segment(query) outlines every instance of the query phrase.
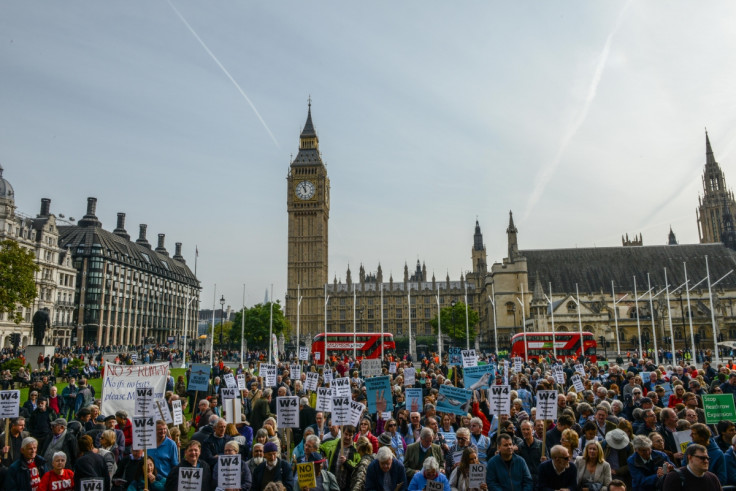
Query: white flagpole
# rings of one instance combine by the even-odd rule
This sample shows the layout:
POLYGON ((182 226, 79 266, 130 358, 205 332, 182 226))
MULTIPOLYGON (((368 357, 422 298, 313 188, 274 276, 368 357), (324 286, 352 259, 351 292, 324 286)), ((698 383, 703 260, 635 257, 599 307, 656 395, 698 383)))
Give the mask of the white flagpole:
POLYGON ((353 349, 354 355, 353 357, 354 361, 357 361, 357 348, 356 313, 356 285, 357 284, 353 283, 353 332, 354 330, 353 349))
POLYGON ((326 369, 327 357, 327 341, 328 343, 327 336, 327 308, 329 297, 327 294, 327 283, 325 283, 324 288, 324 295, 325 299, 324 306, 324 356, 323 363, 326 369))
POLYGON ((714 349, 715 363, 717 366, 720 362, 720 358, 718 346, 717 342, 718 342, 716 323, 715 316, 715 306, 713 301, 711 280, 709 270, 708 257, 709 256, 705 255, 705 259, 706 267, 708 290, 710 306, 712 326, 714 349))
POLYGON ((494 330, 494 347, 498 355, 499 350, 498 343, 497 319, 496 314, 495 291, 493 283, 491 286, 492 290, 492 295, 488 297, 492 305, 493 314, 494 330))
POLYGON ((658 366, 659 364, 658 351, 656 330, 655 326, 654 317, 653 303, 652 296, 652 290, 650 280, 650 274, 647 272, 647 276, 649 291, 650 314, 651 320, 653 341, 655 360, 655 365, 658 366))
POLYGON ((300 307, 302 299, 302 298, 300 294, 300 284, 298 284, 297 299, 297 340, 296 338, 297 355, 300 348, 300 307))
POLYGON ((556 339, 555 323, 554 318, 554 307, 552 295, 552 286, 550 281, 549 286, 550 295, 549 299, 551 316, 552 335, 553 351, 553 355, 556 364, 557 360, 556 339))
POLYGON ((246 343, 244 336, 244 332, 245 310, 245 284, 243 284, 243 298, 242 303, 243 305, 241 319, 241 352, 240 361, 241 365, 244 365, 244 346, 246 343))
POLYGON ((412 362, 416 359, 412 347, 412 329, 411 306, 411 299, 410 295, 411 285, 407 282, 408 288, 407 292, 408 312, 408 316, 409 324, 408 328, 409 338, 409 352, 412 362))
POLYGON ((671 309, 670 305, 669 290, 669 286, 667 276, 667 270, 665 266, 664 273, 666 289, 667 308, 668 312, 668 316, 671 338, 671 343, 672 363, 676 365, 676 357, 674 337, 674 332, 672 322, 671 309))
POLYGON ((613 309, 614 313, 615 327, 617 346, 617 352, 620 356, 621 351, 620 348, 620 340, 618 324, 617 311, 617 303, 615 293, 614 280, 611 281, 612 289, 613 309))
POLYGON ((437 283, 437 294, 436 298, 438 311, 438 343, 439 363, 442 364, 442 350, 441 327, 441 317, 440 294, 440 287, 437 283))
POLYGON ((690 330, 691 344, 691 352, 693 364, 697 362, 696 347, 694 337, 694 332, 693 328, 691 306, 689 293, 690 289, 688 281, 686 262, 683 262, 684 271, 685 279, 685 287, 688 309, 689 326, 690 330))
POLYGON ((384 357, 384 313, 383 290, 383 282, 380 285, 380 293, 381 313, 380 317, 381 327, 380 331, 381 335, 381 363, 383 363, 384 357))
POLYGON ((275 359, 278 355, 278 353, 274 353, 272 348, 273 344, 273 288, 273 284, 271 284, 270 307, 269 330, 269 338, 268 342, 269 346, 269 363, 274 362, 275 365, 275 359))
POLYGON ((213 364, 213 344, 215 332, 215 316, 216 294, 216 283, 214 286, 213 298, 212 321, 212 329, 210 343, 210 368, 213 364))
POLYGON ((522 322, 523 338, 524 346, 525 362, 528 362, 528 352, 526 330, 525 314, 524 291, 524 286, 522 283, 521 288, 521 302, 517 297, 516 301, 520 303, 522 310, 522 322))
POLYGON ((465 286, 465 296, 464 296, 466 315, 466 349, 470 351, 469 329, 469 313, 468 309, 467 286, 467 279, 466 277, 465 286))
POLYGON ((585 359, 584 339, 582 330, 581 311, 581 306, 579 296, 579 288, 576 282, 576 289, 577 305, 578 317, 579 331, 581 347, 581 356, 585 359))
POLYGON ((635 305, 635 311, 637 323, 637 327, 639 343, 639 358, 643 357, 642 343, 641 332, 640 321, 639 317, 638 304, 639 299, 637 289, 636 276, 634 276, 634 283, 635 305))

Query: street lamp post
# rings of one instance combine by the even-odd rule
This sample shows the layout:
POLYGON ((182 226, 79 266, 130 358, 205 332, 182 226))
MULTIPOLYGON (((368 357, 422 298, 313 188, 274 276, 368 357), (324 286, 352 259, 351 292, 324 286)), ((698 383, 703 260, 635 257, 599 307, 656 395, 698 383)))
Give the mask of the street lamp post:
POLYGON ((220 348, 222 351, 223 345, 223 339, 224 317, 224 306, 225 302, 224 295, 222 295, 220 300, 221 308, 221 321, 220 342, 220 348))
POLYGON ((455 299, 450 302, 451 308, 451 320, 452 324, 453 334, 454 336, 456 334, 455 327, 455 313, 454 308, 456 304, 456 303, 455 299))

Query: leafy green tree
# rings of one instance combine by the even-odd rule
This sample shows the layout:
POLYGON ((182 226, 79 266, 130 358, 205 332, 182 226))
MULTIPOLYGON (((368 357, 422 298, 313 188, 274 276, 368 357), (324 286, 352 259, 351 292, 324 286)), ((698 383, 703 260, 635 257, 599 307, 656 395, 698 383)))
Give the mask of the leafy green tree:
MULTIPOLYGON (((465 346, 466 340, 466 310, 465 303, 461 302, 457 302, 454 306, 449 306, 441 308, 441 324, 442 334, 448 337, 460 345, 465 346)), ((468 311, 468 328, 470 339, 473 340, 476 336, 476 331, 475 326, 478 324, 479 316, 477 312, 469 308, 468 311)), ((438 326, 438 320, 436 315, 430 322, 435 334, 437 334, 438 326)))
MULTIPOLYGON (((214 343, 217 347, 220 343, 221 335, 222 335, 223 344, 226 345, 231 341, 230 336, 233 323, 229 321, 225 321, 224 323, 216 322, 215 324, 214 339, 214 343)), ((208 336, 212 331, 212 326, 211 323, 208 327, 208 336)))
POLYGON ((17 324, 23 321, 23 317, 19 310, 19 306, 30 308, 37 295, 34 275, 40 269, 35 260, 35 255, 33 251, 21 247, 17 242, 10 240, 0 241, 0 313, 6 313, 17 324))
MULTIPOLYGON (((257 304, 245 311, 245 325, 244 330, 249 349, 265 349, 268 347, 269 325, 271 302, 263 304, 257 304)), ((283 312, 280 304, 277 300, 273 305, 273 333, 278 337, 283 331, 285 338, 289 338, 290 325, 283 312)), ((233 326, 230 332, 230 338, 234 345, 240 346, 241 340, 242 310, 237 312, 233 321, 233 326)))

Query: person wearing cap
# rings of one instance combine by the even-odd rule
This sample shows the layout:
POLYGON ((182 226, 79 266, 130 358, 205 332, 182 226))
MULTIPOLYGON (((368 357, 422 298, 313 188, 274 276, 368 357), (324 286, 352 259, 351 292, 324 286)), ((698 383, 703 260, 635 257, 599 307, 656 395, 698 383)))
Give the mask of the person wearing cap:
POLYGON ((38 453, 44 458, 46 462, 52 462, 54 453, 61 451, 65 453, 67 457, 66 464, 67 469, 72 469, 74 465, 78 452, 77 438, 67 430, 67 424, 66 420, 62 418, 58 418, 51 423, 51 432, 49 436, 41 445, 38 453))
MULTIPOLYGON (((123 456, 125 451, 125 437, 122 431, 116 427, 117 423, 115 415, 109 415, 104 417, 103 424, 104 422, 105 431, 110 430, 115 433, 116 439, 117 453, 120 460, 123 456)), ((102 432, 100 432, 95 440, 95 445, 98 449, 100 447, 100 443, 102 432)))
POLYGON ((177 491, 179 488, 178 484, 179 476, 179 470, 182 468, 200 468, 203 470, 202 474, 201 491, 211 491, 215 488, 212 483, 212 475, 210 466, 199 458, 201 453, 201 443, 195 440, 191 440, 186 448, 183 459, 180 464, 171 469, 169 476, 166 480, 164 491, 177 491))
MULTIPOLYGON (((241 484, 240 491, 249 491, 252 486, 252 477, 250 469, 245 460, 241 457, 240 463, 241 469, 241 484)), ((240 454, 240 446, 237 441, 231 440, 226 443, 224 449, 224 455, 233 456, 240 454)), ((212 482, 215 487, 218 487, 219 458, 212 469, 212 482)))
POLYGON ((620 429, 614 429, 607 433, 605 438, 606 442, 606 447, 604 451, 604 460, 609 463, 611 470, 612 479, 619 479, 627 483, 629 489, 631 486, 631 478, 627 460, 633 453, 633 448, 626 433, 620 429))
POLYGON ((29 432, 41 444, 51 432, 51 423, 57 419, 58 415, 47 407, 47 401, 45 398, 41 397, 38 402, 38 406, 31 415, 29 422, 29 432))
POLYGON ((127 456, 131 451, 132 445, 132 423, 128 416, 127 412, 123 410, 120 410, 115 413, 115 417, 117 424, 118 429, 123 433, 124 437, 125 445, 124 452, 127 456))
POLYGON ((253 491, 262 491, 270 482, 275 481, 281 482, 288 491, 293 491, 293 479, 290 464, 285 460, 279 458, 280 452, 278 446, 272 442, 267 442, 263 449, 265 461, 256 467, 253 473, 253 491))

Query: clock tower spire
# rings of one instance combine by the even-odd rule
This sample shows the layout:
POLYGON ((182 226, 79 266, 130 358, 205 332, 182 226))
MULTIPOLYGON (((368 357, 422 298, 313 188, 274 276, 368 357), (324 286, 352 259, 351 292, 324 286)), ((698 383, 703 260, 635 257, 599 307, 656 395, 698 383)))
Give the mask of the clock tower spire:
POLYGON ((310 96, 307 119, 299 138, 299 150, 295 159, 291 162, 287 179, 288 249, 286 315, 295 333, 297 326, 297 308, 299 308, 300 338, 310 337, 322 331, 324 326, 324 286, 328 281, 328 232, 330 183, 319 149, 319 140, 312 121, 310 96), (297 295, 301 295, 302 299, 300 305, 297 295))

